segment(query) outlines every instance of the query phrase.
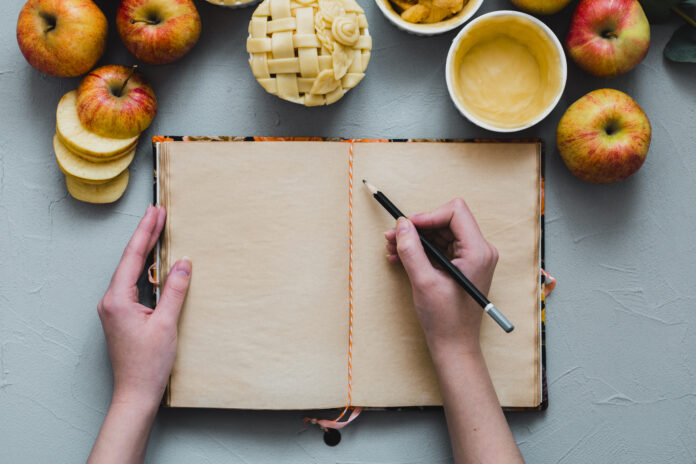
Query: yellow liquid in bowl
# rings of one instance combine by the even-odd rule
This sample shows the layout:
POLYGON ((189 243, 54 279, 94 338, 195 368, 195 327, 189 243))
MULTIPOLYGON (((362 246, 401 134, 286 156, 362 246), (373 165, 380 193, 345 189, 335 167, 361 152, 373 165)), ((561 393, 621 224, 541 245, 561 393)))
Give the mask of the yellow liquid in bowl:
POLYGON ((455 52, 451 79, 456 99, 475 118, 495 128, 512 129, 528 125, 540 116, 553 104, 563 85, 562 64, 559 51, 543 30, 529 20, 512 16, 495 16, 474 24, 462 38, 455 52))

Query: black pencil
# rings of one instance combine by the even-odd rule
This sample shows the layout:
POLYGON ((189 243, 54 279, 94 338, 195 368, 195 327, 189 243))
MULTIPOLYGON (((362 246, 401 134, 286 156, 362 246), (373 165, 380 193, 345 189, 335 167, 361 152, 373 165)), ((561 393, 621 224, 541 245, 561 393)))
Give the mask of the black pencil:
MULTIPOLYGON (((506 317, 478 290, 456 266, 452 264, 442 252, 438 249, 418 231, 419 238, 426 252, 452 276, 458 284, 464 288, 467 292, 502 329, 508 333, 512 331, 514 327, 506 317)), ((402 217, 406 217, 385 195, 374 186, 368 183, 363 178, 363 181, 374 197, 395 219, 402 217)))

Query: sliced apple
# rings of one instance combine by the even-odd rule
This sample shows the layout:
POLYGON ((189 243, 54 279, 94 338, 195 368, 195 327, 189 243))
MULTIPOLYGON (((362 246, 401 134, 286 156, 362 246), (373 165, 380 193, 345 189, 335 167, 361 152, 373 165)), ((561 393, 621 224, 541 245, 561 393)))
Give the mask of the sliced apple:
POLYGON ((124 192, 129 182, 129 170, 128 168, 115 178, 105 183, 99 184, 92 184, 83 182, 72 176, 66 174, 66 186, 71 196, 78 200, 85 202, 99 204, 110 203, 114 202, 120 198, 124 192))
POLYGON ((74 154, 79 157, 87 161, 95 163, 102 163, 114 161, 129 154, 129 152, 137 147, 137 142, 125 151, 108 157, 95 157, 75 149, 63 138, 59 132, 56 132, 56 136, 61 143, 74 154))
POLYGON ((81 123, 78 116, 76 105, 76 91, 70 91, 62 97, 57 107, 56 120, 56 130, 64 144, 78 154, 84 154, 92 158, 112 158, 129 151, 138 140, 138 136, 124 139, 107 138, 88 131, 81 123))
POLYGON ((85 160, 68 149, 60 140, 57 135, 54 135, 53 144, 56 159, 59 167, 64 174, 77 178, 83 182, 88 183, 104 183, 116 177, 124 171, 129 166, 133 159, 135 154, 135 148, 130 151, 125 155, 112 161, 97 163, 85 160))
POLYGON ((95 185, 101 185, 111 181, 114 179, 110 179, 105 181, 95 181, 78 178, 71 176, 65 172, 61 170, 65 176, 69 176, 75 180, 86 184, 95 185))

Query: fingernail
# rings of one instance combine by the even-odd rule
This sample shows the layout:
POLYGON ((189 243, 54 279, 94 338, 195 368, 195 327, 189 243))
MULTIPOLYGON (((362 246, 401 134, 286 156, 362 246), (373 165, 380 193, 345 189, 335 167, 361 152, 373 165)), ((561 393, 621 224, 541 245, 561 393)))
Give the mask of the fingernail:
POLYGON ((185 256, 176 262, 172 271, 175 273, 183 275, 186 277, 190 277, 192 266, 191 259, 185 256))
POLYGON ((402 217, 400 217, 397 222, 397 235, 401 235, 405 233, 409 230, 409 222, 406 218, 402 217))

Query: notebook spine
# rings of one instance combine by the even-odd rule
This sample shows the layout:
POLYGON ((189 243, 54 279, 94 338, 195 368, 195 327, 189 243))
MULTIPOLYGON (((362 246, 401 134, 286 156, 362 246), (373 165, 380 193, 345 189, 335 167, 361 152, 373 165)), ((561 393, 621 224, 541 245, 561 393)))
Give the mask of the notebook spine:
MULTIPOLYGON (((168 144, 166 140, 160 140, 156 136, 153 140, 153 159, 154 167, 153 200, 154 204, 164 206, 168 213, 169 210, 170 198, 168 189, 170 184, 168 181, 168 144)), ((170 220, 168 217, 162 235, 156 246, 153 258, 155 270, 155 278, 159 283, 163 283, 166 279, 166 272, 169 268, 167 251, 169 248, 169 238, 171 234, 169 231, 170 220), (165 242, 166 246, 161 245, 165 242)), ((171 400, 170 377, 162 400, 161 405, 167 407, 171 406, 171 400)), ((159 301, 161 284, 154 286, 155 302, 159 301)))

